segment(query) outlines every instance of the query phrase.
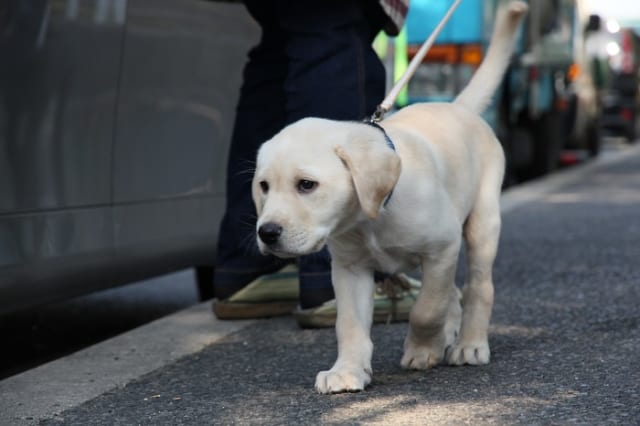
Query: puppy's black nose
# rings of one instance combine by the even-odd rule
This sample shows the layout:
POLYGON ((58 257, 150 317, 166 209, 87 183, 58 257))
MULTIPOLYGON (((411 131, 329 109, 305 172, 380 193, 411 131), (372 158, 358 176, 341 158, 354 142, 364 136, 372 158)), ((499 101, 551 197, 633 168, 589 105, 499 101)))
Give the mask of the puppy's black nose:
POLYGON ((281 226, 275 223, 270 222, 264 224, 259 227, 258 232, 259 237, 262 242, 268 245, 271 245, 276 243, 282 233, 283 229, 281 226))

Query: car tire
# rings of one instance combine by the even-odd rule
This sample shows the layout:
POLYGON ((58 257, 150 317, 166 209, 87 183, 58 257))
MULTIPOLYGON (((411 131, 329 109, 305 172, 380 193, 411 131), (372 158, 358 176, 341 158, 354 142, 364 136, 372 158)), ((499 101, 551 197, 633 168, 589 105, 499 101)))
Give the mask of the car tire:
POLYGON ((214 286, 213 287, 214 267, 212 266, 199 266, 195 268, 196 279, 196 283, 199 297, 200 301, 204 301, 212 299, 215 297, 214 286))

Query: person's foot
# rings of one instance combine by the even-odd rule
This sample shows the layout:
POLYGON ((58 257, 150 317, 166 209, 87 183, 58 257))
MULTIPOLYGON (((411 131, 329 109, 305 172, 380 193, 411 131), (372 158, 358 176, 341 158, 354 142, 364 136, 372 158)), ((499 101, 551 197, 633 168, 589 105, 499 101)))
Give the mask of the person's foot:
POLYGON ((226 299, 213 301, 213 310, 218 319, 243 319, 264 318, 291 314, 298 304, 299 296, 299 287, 298 272, 295 265, 288 265, 276 273, 265 275, 258 278, 226 299))
MULTIPOLYGON (((213 301, 213 310, 218 319, 246 319, 265 318, 293 314, 301 328, 322 328, 335 326, 337 311, 335 298, 316 307, 301 309, 299 305, 299 288, 298 271, 296 265, 289 265, 275 273, 262 276, 253 281, 227 299, 213 301)), ((374 323, 388 323, 408 320, 410 310, 419 292, 421 285, 420 281, 404 274, 390 276, 381 281, 376 283, 376 293, 374 297, 374 323)))
MULTIPOLYGON (((386 277, 382 282, 376 282, 376 291, 374 299, 374 308, 373 319, 374 323, 385 323, 407 321, 412 306, 417 297, 421 287, 420 281, 404 274, 386 277)), ((297 308, 293 314, 301 328, 322 328, 335 326, 337 311, 336 300, 332 299, 317 307, 306 309, 297 308)))

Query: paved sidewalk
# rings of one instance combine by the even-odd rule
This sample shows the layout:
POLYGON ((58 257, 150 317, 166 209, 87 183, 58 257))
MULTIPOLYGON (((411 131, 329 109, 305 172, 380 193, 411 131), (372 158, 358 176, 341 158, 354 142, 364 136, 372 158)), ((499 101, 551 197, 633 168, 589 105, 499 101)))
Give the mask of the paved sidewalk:
MULTIPOLYGON (((139 377, 125 377, 83 403, 80 395, 68 408, 30 409, 30 395, 55 401, 60 397, 32 384, 39 379, 16 376, 0 383, 0 424, 32 423, 81 425, 324 424, 526 424, 640 425, 640 189, 640 149, 636 147, 613 159, 599 161, 505 194, 502 241, 495 271, 496 298, 490 338, 492 362, 482 367, 439 367, 427 372, 404 371, 399 367, 406 324, 374 326, 373 383, 365 392, 327 396, 314 393, 313 386, 316 371, 330 367, 336 352, 334 330, 300 330, 292 318, 251 322, 236 326, 222 338, 207 340, 162 365, 141 370, 139 377)), ((182 340, 168 339, 163 347, 162 336, 147 335, 157 345, 145 350, 145 328, 136 331, 141 352, 170 352, 189 340, 189 322, 182 321, 182 340)), ((206 334, 207 305, 191 311, 200 313, 197 335, 206 334)), ((75 386, 71 376, 65 389, 72 394, 75 386)), ((160 333, 163 328, 156 325, 153 333, 160 333)), ((212 328, 220 325, 211 319, 212 328)), ((111 361, 103 362, 117 369, 111 361)))

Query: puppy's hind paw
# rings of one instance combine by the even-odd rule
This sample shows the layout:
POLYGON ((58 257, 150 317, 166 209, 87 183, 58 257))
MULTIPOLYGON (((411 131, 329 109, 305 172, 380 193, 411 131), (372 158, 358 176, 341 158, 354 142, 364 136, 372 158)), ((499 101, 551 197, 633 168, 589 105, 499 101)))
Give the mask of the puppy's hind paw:
POLYGON ((326 394, 346 392, 356 392, 361 391, 371 382, 371 372, 363 369, 332 368, 331 370, 319 372, 316 378, 315 387, 316 391, 322 394, 326 394))
POLYGON ((425 344, 418 344, 407 337, 404 354, 401 360, 401 366, 406 369, 425 370, 433 367, 439 364, 442 358, 441 351, 425 344))
POLYGON ((472 365, 484 365, 489 363, 490 359, 490 351, 488 343, 466 345, 461 343, 457 345, 447 353, 447 360, 450 365, 463 365, 467 364, 472 365))

